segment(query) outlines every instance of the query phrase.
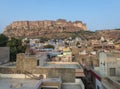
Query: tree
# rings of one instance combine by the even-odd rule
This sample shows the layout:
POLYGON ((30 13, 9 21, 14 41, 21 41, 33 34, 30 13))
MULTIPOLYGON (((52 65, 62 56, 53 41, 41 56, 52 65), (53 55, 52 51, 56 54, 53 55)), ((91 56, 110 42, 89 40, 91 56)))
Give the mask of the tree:
POLYGON ((3 34, 0 34, 0 45, 1 47, 5 47, 7 42, 8 42, 8 37, 3 34))
POLYGON ((77 41, 76 46, 79 46, 80 44, 80 42, 78 42, 77 41))
POLYGON ((53 48, 54 50, 54 46, 49 44, 47 45, 45 45, 44 48, 53 48))
POLYGON ((16 61, 16 57, 17 53, 24 53, 26 48, 26 46, 22 46, 22 41, 20 39, 12 38, 11 39, 11 40, 7 42, 7 46, 10 47, 10 61, 16 61))
POLYGON ((45 41, 49 41, 47 40, 49 39, 41 37, 40 40, 41 43, 45 43, 45 41))

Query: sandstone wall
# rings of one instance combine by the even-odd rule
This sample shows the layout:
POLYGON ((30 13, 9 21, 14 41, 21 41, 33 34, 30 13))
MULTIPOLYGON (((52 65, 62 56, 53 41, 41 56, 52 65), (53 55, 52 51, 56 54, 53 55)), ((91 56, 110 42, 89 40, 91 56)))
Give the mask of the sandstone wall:
POLYGON ((74 82, 75 80, 75 69, 65 68, 42 68, 37 66, 37 58, 34 56, 28 57, 23 54, 18 54, 17 57, 17 70, 21 71, 25 71, 35 74, 46 74, 46 77, 50 78, 61 77, 64 82, 74 82))

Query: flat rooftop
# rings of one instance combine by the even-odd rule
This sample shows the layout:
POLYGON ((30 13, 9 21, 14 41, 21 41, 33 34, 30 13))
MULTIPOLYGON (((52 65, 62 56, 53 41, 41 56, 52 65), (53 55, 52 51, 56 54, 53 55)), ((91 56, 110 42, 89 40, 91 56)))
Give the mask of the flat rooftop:
MULTIPOLYGON (((43 66, 39 66, 37 67, 46 68, 69 68, 78 69, 82 69, 82 68, 78 62, 46 62, 43 66)), ((0 65, 0 67, 14 68, 16 68, 16 62, 11 62, 4 64, 0 65)))
POLYGON ((33 89, 36 84, 37 84, 38 80, 22 79, 18 79, 8 78, 0 78, 0 89, 33 89))
POLYGON ((63 83, 62 85, 62 89, 85 89, 84 85, 81 79, 75 79, 75 83, 63 83))
POLYGON ((62 89, 83 89, 80 84, 70 83, 65 83, 67 84, 62 84, 62 89))
POLYGON ((39 67, 48 68, 69 68, 78 69, 82 69, 82 68, 79 64, 78 62, 48 62, 42 66, 39 67))
POLYGON ((48 78, 41 81, 45 82, 61 82, 61 79, 59 78, 48 78))
POLYGON ((118 89, 116 87, 112 85, 109 81, 105 80, 102 81, 102 82, 104 86, 108 89, 118 89))
MULTIPOLYGON (((75 82, 73 83, 62 83, 60 78, 48 78, 50 79, 40 80, 39 81, 35 88, 33 89, 38 89, 38 87, 42 84, 41 81, 46 83, 44 87, 44 84, 43 86, 41 86, 45 88, 43 89, 57 89, 56 86, 56 85, 52 86, 47 85, 47 82, 53 83, 51 82, 57 83, 58 81, 61 85, 61 89, 85 89, 84 85, 81 79, 75 79, 75 82)), ((58 86, 59 85, 57 85, 57 86, 58 86)))
POLYGON ((118 82, 120 85, 120 77, 118 76, 114 76, 116 77, 110 77, 110 79, 112 79, 114 81, 118 82))
POLYGON ((16 62, 7 62, 9 63, 1 64, 0 67, 7 67, 12 68, 16 68, 16 62))

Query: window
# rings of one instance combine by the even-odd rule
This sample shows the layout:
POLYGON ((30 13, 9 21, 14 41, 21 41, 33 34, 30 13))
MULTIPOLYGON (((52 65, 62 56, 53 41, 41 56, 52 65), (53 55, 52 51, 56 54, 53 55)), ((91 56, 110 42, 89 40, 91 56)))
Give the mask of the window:
POLYGON ((116 68, 110 68, 110 76, 115 76, 116 74, 116 68))
POLYGON ((37 66, 39 66, 39 60, 37 60, 37 66))

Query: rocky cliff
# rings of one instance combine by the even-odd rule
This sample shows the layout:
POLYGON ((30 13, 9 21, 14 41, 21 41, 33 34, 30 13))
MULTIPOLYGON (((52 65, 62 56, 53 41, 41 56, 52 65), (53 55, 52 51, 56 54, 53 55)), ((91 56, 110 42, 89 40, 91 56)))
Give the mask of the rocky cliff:
POLYGON ((40 21, 18 21, 14 22, 6 27, 4 31, 4 34, 8 36, 12 36, 16 37, 20 36, 27 37, 36 36, 40 37, 38 36, 43 36, 47 34, 47 35, 52 34, 67 32, 75 32, 83 30, 84 30, 88 29, 86 28, 86 24, 82 23, 81 21, 77 21, 73 22, 69 21, 69 22, 63 19, 59 19, 55 21, 48 20, 40 21))

